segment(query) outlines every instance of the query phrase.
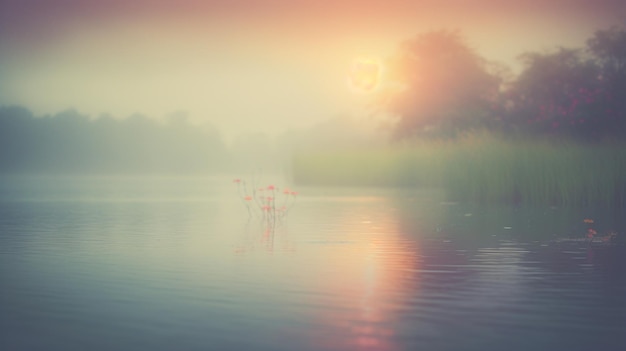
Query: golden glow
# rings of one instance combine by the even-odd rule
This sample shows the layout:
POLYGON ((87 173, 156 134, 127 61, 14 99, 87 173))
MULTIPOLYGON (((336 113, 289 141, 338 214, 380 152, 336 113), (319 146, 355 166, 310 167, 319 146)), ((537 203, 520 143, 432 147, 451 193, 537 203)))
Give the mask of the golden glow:
POLYGON ((0 105, 23 104, 38 115, 52 114, 71 107, 95 117, 104 112, 121 118, 138 112, 158 118, 174 111, 187 110, 192 120, 213 122, 226 135, 254 132, 279 133, 290 128, 307 127, 338 114, 363 115, 365 108, 361 94, 379 90, 384 69, 378 60, 366 57, 354 60, 355 55, 370 52, 387 59, 401 42, 426 31, 442 28, 459 29, 474 48, 488 59, 514 65, 516 56, 526 51, 549 49, 556 46, 578 47, 594 30, 622 22, 609 0, 583 1, 586 6, 564 6, 565 0, 509 2, 478 0, 470 2, 440 1, 377 0, 328 2, 312 1, 268 1, 224 2, 189 0, 83 1, 80 6, 50 5, 50 0, 33 0, 25 7, 19 1, 9 2, 0 14, 0 68, 0 105))
POLYGON ((383 67, 380 61, 376 59, 367 57, 361 57, 354 60, 350 68, 349 77, 349 81, 350 87, 356 91, 368 93, 375 91, 380 84, 382 76, 383 67))
POLYGON ((320 291, 328 292, 334 301, 340 303, 342 307, 337 309, 325 309, 317 315, 317 322, 326 326, 332 326, 337 333, 316 337, 314 343, 320 349, 389 351, 398 349, 395 340, 394 324, 398 318, 390 301, 397 301, 417 294, 418 282, 407 276, 407 272, 412 272, 419 269, 419 247, 415 245, 408 245, 397 222, 396 213, 386 210, 392 207, 388 199, 374 197, 366 200, 354 199, 355 206, 343 206, 332 209, 334 214, 342 224, 337 229, 337 234, 344 233, 337 241, 343 243, 323 248, 324 256, 320 255, 319 251, 311 252, 325 262, 331 262, 335 270, 319 275, 325 279, 317 282, 320 291))

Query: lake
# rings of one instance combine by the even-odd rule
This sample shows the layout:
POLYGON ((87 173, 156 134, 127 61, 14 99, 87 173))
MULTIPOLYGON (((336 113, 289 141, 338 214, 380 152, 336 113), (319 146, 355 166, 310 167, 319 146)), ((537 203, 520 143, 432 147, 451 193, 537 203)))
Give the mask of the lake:
POLYGON ((283 219, 272 225, 257 217, 250 218, 231 178, 35 177, 4 177, 0 178, 0 349, 9 350, 417 350, 626 350, 626 250, 621 239, 609 244, 563 238, 584 238, 591 228, 600 236, 615 231, 622 240, 626 230, 624 210, 541 208, 450 203, 436 190, 349 188, 298 188, 297 200, 283 219))

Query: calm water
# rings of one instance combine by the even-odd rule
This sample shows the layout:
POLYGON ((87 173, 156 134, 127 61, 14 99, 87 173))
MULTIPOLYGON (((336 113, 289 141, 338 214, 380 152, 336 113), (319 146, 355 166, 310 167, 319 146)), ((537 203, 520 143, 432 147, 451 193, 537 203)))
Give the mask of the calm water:
POLYGON ((302 188, 297 202, 284 222, 271 231, 261 221, 249 219, 230 179, 167 178, 0 178, 0 350, 626 350, 626 251, 621 243, 612 246, 550 241, 560 237, 582 237, 591 226, 601 234, 613 230, 624 236, 626 215, 597 209, 575 210, 549 208, 480 207, 443 202, 440 194, 432 191, 302 188))

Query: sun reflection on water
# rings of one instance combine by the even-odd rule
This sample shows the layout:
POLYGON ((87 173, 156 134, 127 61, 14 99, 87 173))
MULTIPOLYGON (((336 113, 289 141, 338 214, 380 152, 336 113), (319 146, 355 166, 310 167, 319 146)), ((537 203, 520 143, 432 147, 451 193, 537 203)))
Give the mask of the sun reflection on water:
POLYGON ((418 249, 415 244, 404 240, 400 231, 397 218, 388 199, 381 199, 364 202, 357 214, 351 206, 352 211, 336 211, 342 218, 337 233, 343 233, 346 244, 333 246, 324 252, 323 260, 331 263, 335 270, 323 284, 324 289, 334 294, 333 302, 337 303, 336 308, 325 308, 317 316, 319 322, 333 329, 333 333, 317 340, 317 346, 321 349, 362 350, 374 350, 387 351, 400 349, 397 343, 396 319, 397 307, 402 304, 397 300, 409 299, 409 294, 415 291, 415 282, 406 280, 406 272, 414 271, 418 262, 418 249))

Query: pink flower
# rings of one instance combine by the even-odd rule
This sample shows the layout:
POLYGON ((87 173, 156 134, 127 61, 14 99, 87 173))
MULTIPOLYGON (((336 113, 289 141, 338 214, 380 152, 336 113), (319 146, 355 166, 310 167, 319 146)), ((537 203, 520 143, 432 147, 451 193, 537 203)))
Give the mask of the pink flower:
POLYGON ((275 188, 275 186, 273 185, 269 185, 267 188, 267 190, 274 190, 275 188))
POLYGON ((587 237, 591 239, 598 233, 593 229, 590 228, 587 233, 587 237))
POLYGON ((241 179, 237 178, 238 179, 234 179, 233 182, 238 184, 241 183, 241 179))
POLYGON ((252 199, 252 196, 245 196, 244 199, 246 201, 252 201, 253 197, 252 199))

